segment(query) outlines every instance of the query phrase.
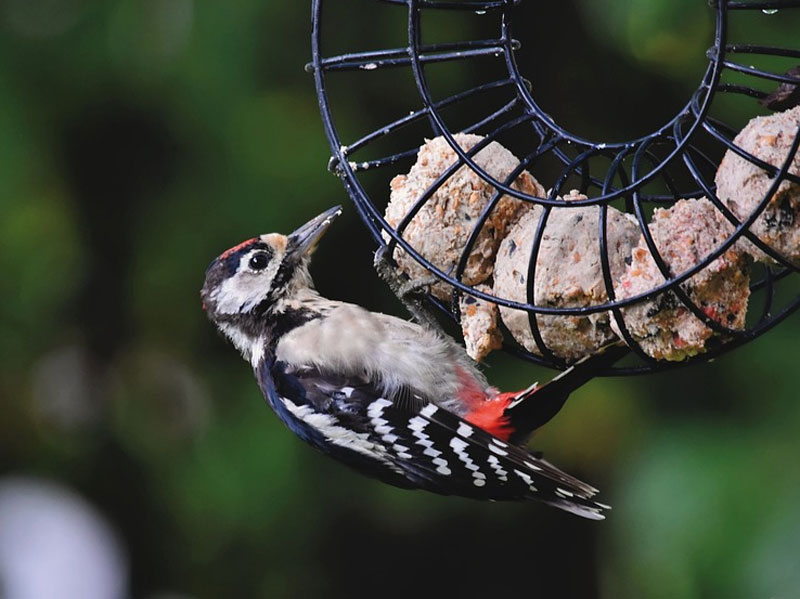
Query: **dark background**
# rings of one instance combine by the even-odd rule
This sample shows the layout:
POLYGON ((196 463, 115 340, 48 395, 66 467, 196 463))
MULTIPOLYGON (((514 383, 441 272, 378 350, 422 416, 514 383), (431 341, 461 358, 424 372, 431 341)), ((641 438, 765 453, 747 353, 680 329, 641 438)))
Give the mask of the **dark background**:
MULTIPOLYGON (((52 481, 81 497, 114 530, 120 550, 119 597, 387 597, 421 595, 664 597, 787 597, 800 591, 800 404, 797 400, 796 317, 761 339, 713 363, 646 377, 592 381, 533 443, 557 464, 597 485, 614 508, 606 522, 589 522, 536 504, 487 504, 397 490, 357 476, 296 440, 264 405, 249 369, 203 317, 198 294, 207 262, 226 247, 259 233, 290 230, 329 206, 342 202, 346 209, 318 252, 313 271, 322 293, 399 315, 403 311, 370 269, 373 246, 338 180, 326 171, 328 153, 309 73, 310 5, 300 0, 205 2, 190 0, 1 0, 0 5, 0 369, 0 516, 10 488, 52 481)), ((702 0, 523 2, 516 23, 522 69, 534 82, 537 100, 568 128, 599 139, 620 139, 647 132, 664 122, 684 103, 703 71, 713 32, 712 10, 702 0)), ((355 2, 327 0, 342 11, 333 38, 346 41, 361 36, 375 47, 401 44, 406 13, 396 6, 377 22, 355 2)), ((336 98, 344 127, 393 119, 393 92, 351 86, 336 98)), ((798 45, 798 20, 758 14, 734 32, 784 46, 798 45)), ((506 356, 492 357, 486 374, 499 387, 522 387, 551 374, 506 356)), ((481 33, 482 25, 439 16, 431 28, 456 39, 481 33)), ((0 547, 18 548, 38 572, 37 553, 23 553, 27 544, 0 525, 0 547)), ((764 112, 744 98, 728 108, 732 122, 764 112)), ((10 566, 0 550, 0 597, 10 566)), ((463 70, 451 76, 459 83, 476 74, 463 70)))

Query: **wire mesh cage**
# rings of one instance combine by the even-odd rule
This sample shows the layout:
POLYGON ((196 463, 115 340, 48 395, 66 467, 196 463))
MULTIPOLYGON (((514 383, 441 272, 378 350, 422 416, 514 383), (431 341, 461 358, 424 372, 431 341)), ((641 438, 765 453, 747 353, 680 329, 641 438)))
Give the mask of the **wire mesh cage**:
POLYGON ((800 69, 774 68, 777 60, 794 67, 800 57, 800 46, 788 48, 730 40, 730 22, 739 14, 800 16, 800 1, 766 2, 720 0, 707 5, 714 18, 713 44, 707 52, 707 65, 697 88, 672 118, 646 135, 623 141, 601 141, 584 138, 561 125, 537 103, 535 87, 522 76, 516 59, 523 42, 514 38, 514 19, 521 0, 371 0, 384 6, 404 31, 396 46, 325 54, 327 37, 354 3, 335 0, 314 0, 312 10, 312 61, 307 68, 314 76, 323 123, 332 151, 329 168, 341 178, 361 218, 379 245, 388 244, 390 252, 404 252, 452 290, 451 298, 429 297, 443 312, 459 320, 459 298, 467 295, 526 313, 534 345, 525 349, 506 333, 504 349, 538 364, 563 370, 570 361, 549 346, 542 334, 542 321, 549 317, 580 318, 607 313, 616 325, 618 335, 639 359, 637 363, 608 370, 606 374, 645 373, 714 358, 761 335, 800 308, 797 277, 800 260, 763 233, 765 227, 800 227, 800 173, 797 168, 800 127, 784 133, 781 161, 768 161, 739 141, 740 129, 714 114, 721 103, 735 101, 748 117, 786 109, 799 102, 800 69), (596 254, 602 275, 603 299, 584 305, 553 305, 535 299, 537 259, 548 222, 555 210, 588 208, 597 211, 596 254), (530 244, 523 302, 465 282, 465 269, 482 230, 506 196, 537 207, 537 228, 530 244), (492 197, 474 221, 459 258, 448 268, 439 267, 404 236, 410 223, 453 174, 464 165, 493 188, 492 197), (677 269, 652 232, 655 208, 669 208, 681 200, 707 198, 728 228, 703 257, 686 268, 677 269), (667 297, 709 331, 711 338, 702 351, 679 361, 659 360, 641 346, 641 338, 631 332, 625 310, 667 297), (760 260, 750 261, 750 298, 746 321, 735 327, 692 295, 692 278, 717 264, 732 248, 746 245, 760 260), (454 162, 419 196, 403 218, 392 227, 384 216, 389 194, 387 180, 405 171, 417 156, 424 137, 442 137, 454 154, 454 162), (617 209, 636 221, 640 250, 647 254, 661 277, 644 291, 622 294, 619 278, 613 275, 609 251, 609 212, 617 209), (345 101, 335 86, 375 86, 374 98, 404 94, 413 102, 409 110, 358 135, 341 137, 347 127, 339 107, 345 101), (724 155, 741 158, 765 174, 769 183, 744 214, 720 197, 715 179, 724 155), (429 20, 456 13, 489 20, 497 34, 486 39, 429 41, 422 31, 429 20), (518 166, 502 179, 494 176, 474 158, 497 139, 513 146, 519 158, 518 166), (448 86, 447 66, 463 66, 479 61, 490 64, 491 79, 458 90, 448 86), (531 194, 513 184, 524 170, 547 170, 546 194, 531 194), (775 213, 776 192, 789 187, 793 197, 775 213), (482 137, 469 148, 456 141, 458 133, 477 133, 482 137), (573 188, 580 192, 567 203, 562 198, 573 188), (750 64, 764 58, 772 68, 750 64), (395 78, 375 83, 383 72, 395 78))

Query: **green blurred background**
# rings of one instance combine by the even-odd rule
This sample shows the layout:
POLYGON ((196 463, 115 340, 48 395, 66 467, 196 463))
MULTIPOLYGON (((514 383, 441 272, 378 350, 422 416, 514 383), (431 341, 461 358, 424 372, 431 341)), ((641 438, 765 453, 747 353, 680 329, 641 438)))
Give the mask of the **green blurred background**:
MULTIPOLYGON (((310 6, 305 0, 0 0, 0 268, 0 319, 0 481, 51 480, 72 491, 106 519, 122 548, 121 597, 380 597, 411 596, 788 597, 800 595, 800 404, 796 400, 796 347, 800 317, 717 362, 647 377, 594 381, 581 390, 533 444, 560 466, 599 486, 613 510, 606 522, 590 522, 538 505, 487 504, 397 490, 360 477, 309 449, 289 433, 265 406, 248 367, 204 319, 198 296, 205 266, 219 251, 257 233, 290 230, 336 202, 346 207, 315 259, 314 274, 322 293, 392 313, 404 313, 370 269, 373 246, 338 180, 327 172, 328 148, 319 117, 312 79, 302 68, 309 59, 310 6)), ((519 59, 545 107, 574 131, 612 138, 647 132, 675 112, 698 82, 713 35, 712 11, 704 0, 585 0, 578 2, 523 3, 515 31, 525 44, 519 59)), ((405 24, 404 9, 378 22, 357 7, 367 0, 327 1, 341 6, 337 37, 364 36, 376 47, 393 45, 405 24)), ((733 31, 741 40, 800 46, 798 20, 759 13, 733 31)), ((352 85, 337 108, 347 123, 387 122, 391 100, 352 85)), ((492 383, 518 388, 551 373, 499 355, 486 370, 492 383)), ((441 17, 430 27, 456 38, 480 34, 480 27, 441 17)), ((727 116, 740 124, 759 111, 751 100, 737 99, 727 116)), ((3 592, 3 556, 0 551, 0 597, 3 592)))

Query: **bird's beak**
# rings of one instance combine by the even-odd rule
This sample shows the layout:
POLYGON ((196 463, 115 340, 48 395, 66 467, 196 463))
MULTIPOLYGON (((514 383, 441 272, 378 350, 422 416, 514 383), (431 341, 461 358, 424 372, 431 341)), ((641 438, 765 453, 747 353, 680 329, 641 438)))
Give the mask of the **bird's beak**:
POLYGON ((319 215, 300 227, 288 236, 291 249, 299 256, 309 255, 315 248, 317 243, 332 223, 342 212, 342 206, 336 206, 319 215))

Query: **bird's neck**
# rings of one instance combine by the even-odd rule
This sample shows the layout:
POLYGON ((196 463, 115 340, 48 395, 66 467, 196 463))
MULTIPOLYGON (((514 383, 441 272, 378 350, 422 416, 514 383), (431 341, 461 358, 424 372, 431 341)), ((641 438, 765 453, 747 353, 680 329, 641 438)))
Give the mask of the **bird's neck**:
POLYGON ((220 330, 231 342, 247 361, 255 367, 263 358, 267 344, 264 327, 253 326, 253 323, 244 324, 240 322, 220 322, 218 326, 220 330))
POLYGON ((252 366, 256 368, 266 356, 274 350, 274 343, 291 330, 325 314, 333 302, 321 297, 312 286, 301 286, 274 302, 264 314, 250 314, 234 321, 220 323, 219 328, 252 366))

